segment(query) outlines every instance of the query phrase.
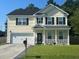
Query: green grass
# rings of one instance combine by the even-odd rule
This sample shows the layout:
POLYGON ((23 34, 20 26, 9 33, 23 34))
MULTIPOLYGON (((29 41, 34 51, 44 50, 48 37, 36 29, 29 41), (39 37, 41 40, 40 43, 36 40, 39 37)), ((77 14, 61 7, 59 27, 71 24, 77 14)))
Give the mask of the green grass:
POLYGON ((79 46, 77 45, 64 46, 60 46, 48 45, 43 46, 45 45, 37 45, 31 48, 28 48, 27 53, 26 52, 25 57, 24 55, 22 59, 79 59, 79 46))

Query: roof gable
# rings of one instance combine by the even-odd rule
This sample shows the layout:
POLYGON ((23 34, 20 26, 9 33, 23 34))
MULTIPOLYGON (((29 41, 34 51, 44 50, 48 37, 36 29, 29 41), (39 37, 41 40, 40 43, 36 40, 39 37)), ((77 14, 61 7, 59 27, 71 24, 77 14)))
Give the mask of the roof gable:
POLYGON ((44 8, 40 10, 39 8, 35 7, 28 7, 24 9, 20 8, 21 9, 17 9, 7 14, 8 15, 40 15, 45 13, 41 12, 45 10, 48 8, 48 10, 50 6, 50 8, 53 7, 54 7, 60 11, 67 15, 70 15, 68 13, 56 6, 52 4, 50 4, 44 8))
POLYGON ((45 7, 45 8, 40 10, 33 15, 45 14, 44 12, 46 9, 50 9, 52 7, 56 8, 58 10, 67 15, 69 15, 69 14, 60 8, 52 4, 49 4, 49 5, 45 7))

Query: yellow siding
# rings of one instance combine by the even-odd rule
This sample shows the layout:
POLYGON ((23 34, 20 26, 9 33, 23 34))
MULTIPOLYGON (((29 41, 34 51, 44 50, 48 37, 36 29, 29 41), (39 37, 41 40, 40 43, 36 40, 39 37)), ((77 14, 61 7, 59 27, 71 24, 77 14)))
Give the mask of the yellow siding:
POLYGON ((66 15, 62 12, 55 8, 52 8, 54 9, 50 9, 52 10, 46 14, 49 16, 58 17, 63 17, 66 16, 64 17, 68 16, 66 15))
POLYGON ((8 31, 17 32, 33 32, 33 28, 35 24, 35 17, 29 17, 29 25, 16 25, 16 18, 18 17, 11 16, 10 18, 9 16, 8 25, 8 31))

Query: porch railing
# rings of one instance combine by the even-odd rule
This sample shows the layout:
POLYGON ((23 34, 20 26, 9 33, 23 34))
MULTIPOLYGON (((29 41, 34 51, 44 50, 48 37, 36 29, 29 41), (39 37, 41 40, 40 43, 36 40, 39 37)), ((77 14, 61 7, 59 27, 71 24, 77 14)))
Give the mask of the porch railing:
POLYGON ((56 44, 55 39, 46 39, 45 43, 46 41, 46 44, 55 44, 55 42, 56 44))
POLYGON ((57 39, 57 44, 67 44, 67 39, 57 39))
MULTIPOLYGON (((45 43, 48 44, 56 44, 56 43, 55 39, 46 39, 45 43)), ((57 44, 67 44, 67 39, 60 39, 62 40, 58 39, 57 40, 57 44)))

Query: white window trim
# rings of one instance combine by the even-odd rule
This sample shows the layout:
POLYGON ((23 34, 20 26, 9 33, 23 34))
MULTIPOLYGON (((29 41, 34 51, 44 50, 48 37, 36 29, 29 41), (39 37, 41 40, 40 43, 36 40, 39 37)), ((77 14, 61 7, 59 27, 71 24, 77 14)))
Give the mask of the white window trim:
POLYGON ((27 16, 26 18, 24 17, 18 17, 18 24, 19 22, 22 23, 17 25, 26 25, 27 23, 27 16), (26 21, 26 24, 23 23, 26 21))
POLYGON ((39 22, 36 24, 43 24, 43 17, 35 17, 39 19, 37 21, 39 22), (41 20, 41 18, 42 18, 42 19, 41 20))
MULTIPOLYGON (((57 18, 61 18, 63 19, 58 19, 58 25, 56 21, 56 23, 58 26, 62 26, 66 25, 66 16, 65 19, 65 25, 64 23, 63 25, 63 20, 64 22, 63 17, 55 17, 57 18), (59 20, 60 22, 61 20, 62 24, 59 24, 59 20)), ((56 18, 56 20, 57 20, 57 19, 56 18)))
MULTIPOLYGON (((54 25, 56 23, 52 24, 52 17, 49 16, 50 19, 51 17, 51 19, 50 21, 47 16, 47 23, 46 25, 54 25), (51 22, 51 24, 48 24, 48 22, 51 22)), ((54 18, 54 17, 53 16, 53 18, 54 18)))

